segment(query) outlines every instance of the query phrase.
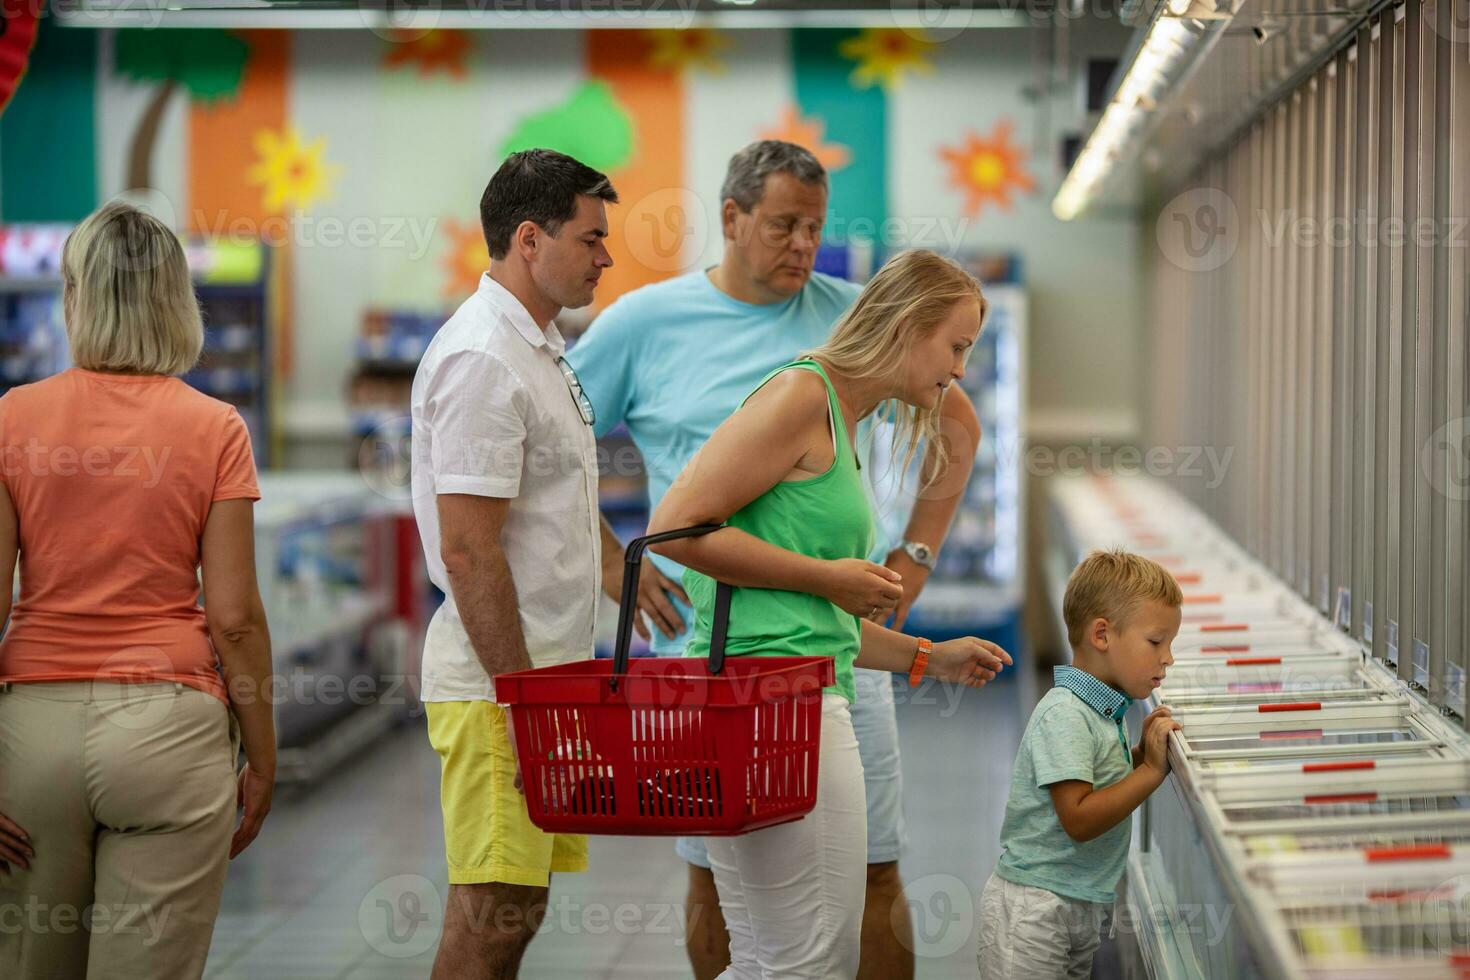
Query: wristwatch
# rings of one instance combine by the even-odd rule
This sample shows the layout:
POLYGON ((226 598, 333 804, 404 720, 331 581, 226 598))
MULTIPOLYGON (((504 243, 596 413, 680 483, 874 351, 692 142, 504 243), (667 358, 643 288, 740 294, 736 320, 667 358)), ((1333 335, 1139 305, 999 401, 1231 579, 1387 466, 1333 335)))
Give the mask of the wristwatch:
POLYGON ((936 563, 936 557, 934 549, 923 543, 912 541, 905 541, 902 545, 902 549, 909 558, 916 564, 932 572, 936 563))

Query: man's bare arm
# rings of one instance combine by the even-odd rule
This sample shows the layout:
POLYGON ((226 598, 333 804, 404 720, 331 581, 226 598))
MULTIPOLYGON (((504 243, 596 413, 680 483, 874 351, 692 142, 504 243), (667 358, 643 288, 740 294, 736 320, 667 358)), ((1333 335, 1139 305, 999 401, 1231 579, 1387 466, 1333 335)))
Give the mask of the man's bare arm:
POLYGON ((448 573, 451 590, 462 621, 480 663, 492 678, 503 673, 531 668, 521 624, 514 582, 500 541, 511 499, 459 494, 439 494, 437 498, 441 542, 440 553, 448 573))

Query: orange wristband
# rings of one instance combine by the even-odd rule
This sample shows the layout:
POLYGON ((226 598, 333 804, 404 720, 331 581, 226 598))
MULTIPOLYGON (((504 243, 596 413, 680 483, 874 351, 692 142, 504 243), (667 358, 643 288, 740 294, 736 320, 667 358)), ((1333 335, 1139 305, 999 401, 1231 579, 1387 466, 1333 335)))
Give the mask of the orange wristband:
POLYGON ((911 687, 915 687, 920 684, 925 674, 932 649, 932 642, 926 638, 918 638, 918 650, 909 672, 909 682, 911 687))

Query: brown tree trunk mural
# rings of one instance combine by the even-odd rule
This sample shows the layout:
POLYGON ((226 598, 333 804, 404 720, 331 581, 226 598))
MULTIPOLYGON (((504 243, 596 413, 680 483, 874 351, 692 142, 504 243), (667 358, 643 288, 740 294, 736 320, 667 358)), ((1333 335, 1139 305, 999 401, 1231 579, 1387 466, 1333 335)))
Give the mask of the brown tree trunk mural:
POLYGON ((177 86, 177 82, 171 79, 161 82, 139 120, 134 132, 130 147, 129 162, 126 187, 130 189, 152 189, 151 158, 162 122, 164 112, 177 86))

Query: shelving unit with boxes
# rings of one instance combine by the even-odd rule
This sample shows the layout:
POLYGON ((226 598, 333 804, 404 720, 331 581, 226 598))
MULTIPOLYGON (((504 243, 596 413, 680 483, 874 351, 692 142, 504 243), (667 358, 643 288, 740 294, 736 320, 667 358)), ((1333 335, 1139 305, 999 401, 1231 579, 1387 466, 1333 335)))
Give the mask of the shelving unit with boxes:
MULTIPOLYGON (((206 327, 201 362, 182 379, 205 393, 236 406, 250 431, 258 465, 267 466, 278 456, 278 437, 274 426, 276 389, 274 357, 276 323, 270 249, 263 244, 214 239, 188 239, 183 242, 206 327)), ((0 225, 0 392, 53 375, 71 366, 62 312, 61 250, 71 225, 0 225)))

